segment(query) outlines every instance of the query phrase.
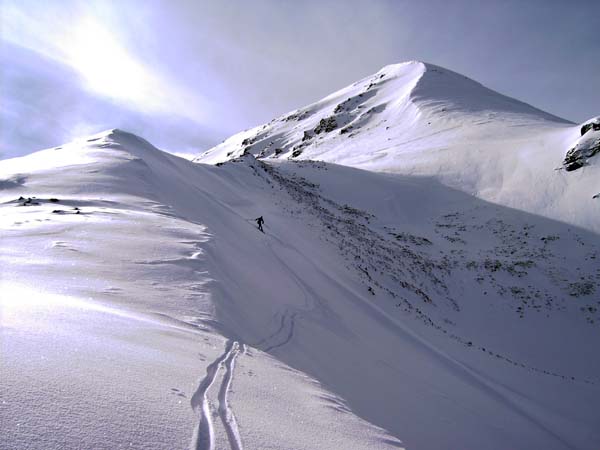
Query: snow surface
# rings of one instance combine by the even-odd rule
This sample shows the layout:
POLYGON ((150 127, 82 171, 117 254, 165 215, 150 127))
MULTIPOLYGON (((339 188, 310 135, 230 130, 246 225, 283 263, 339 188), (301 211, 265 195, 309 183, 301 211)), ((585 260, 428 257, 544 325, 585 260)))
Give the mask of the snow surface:
POLYGON ((580 132, 576 127, 443 69, 412 62, 388 68, 297 113, 307 117, 281 120, 236 137, 200 158, 220 165, 197 164, 163 152, 136 136, 117 129, 0 164, 0 435, 0 448, 387 449, 597 449, 600 444, 600 362, 596 356, 600 338, 600 246, 597 202, 591 197, 598 170, 595 162, 572 173, 554 170, 580 132), (323 131, 308 138, 300 156, 287 160, 306 128, 315 129, 346 97, 351 100, 337 111, 355 125, 352 132, 323 131), (389 114, 387 123, 363 117, 359 92, 386 108, 368 114, 389 114), (242 152, 241 141, 257 137, 248 153, 263 154, 264 162, 242 152), (449 91, 427 77, 449 77, 458 90, 449 91), (266 219, 264 235, 257 230, 253 219, 261 214, 266 219), (387 126, 398 126, 388 138, 399 140, 385 150, 387 126), (279 147, 259 147, 272 139, 279 147))

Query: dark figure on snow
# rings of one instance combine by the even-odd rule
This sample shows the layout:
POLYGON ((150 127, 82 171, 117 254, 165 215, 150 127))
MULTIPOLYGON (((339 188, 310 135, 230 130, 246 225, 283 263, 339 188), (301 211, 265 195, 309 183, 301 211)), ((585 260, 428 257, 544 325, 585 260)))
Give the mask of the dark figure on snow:
POLYGON ((262 216, 258 217, 260 218, 255 219, 258 225, 258 229, 262 232, 264 233, 263 227, 262 226, 264 222, 264 220, 262 216))

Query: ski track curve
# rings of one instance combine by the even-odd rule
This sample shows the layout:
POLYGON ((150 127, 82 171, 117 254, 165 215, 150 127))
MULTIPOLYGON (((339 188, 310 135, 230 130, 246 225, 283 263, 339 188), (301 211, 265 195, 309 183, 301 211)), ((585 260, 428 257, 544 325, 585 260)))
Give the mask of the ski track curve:
MULTIPOLYGON (((240 344, 236 341, 228 340, 223 353, 207 366, 205 376, 192 396, 190 402, 192 408, 199 416, 198 426, 195 428, 190 447, 191 450, 215 450, 214 426, 211 415, 211 404, 207 396, 209 390, 213 384, 220 369, 224 366, 226 371, 219 389, 218 398, 219 403, 218 412, 226 432, 230 446, 232 450, 243 450, 240 435, 234 415, 228 403, 228 394, 232 381, 236 358, 240 352, 240 344)), ((242 350, 245 351, 245 347, 242 343, 242 350)))
MULTIPOLYGON (((250 344, 254 347, 259 348, 282 332, 282 331, 285 327, 286 318, 287 316, 285 312, 286 311, 281 315, 279 327, 272 333, 254 344, 250 344)), ((277 313, 273 318, 277 317, 277 313)))
MULTIPOLYGON (((297 314, 294 313, 289 316, 285 315, 283 318, 282 322, 282 326, 285 320, 285 318, 289 318, 289 326, 286 334, 282 342, 275 344, 269 346, 262 351, 268 352, 281 347, 285 345, 290 342, 294 335, 295 319, 297 314)), ((280 331, 284 328, 282 327, 279 331, 280 331)))

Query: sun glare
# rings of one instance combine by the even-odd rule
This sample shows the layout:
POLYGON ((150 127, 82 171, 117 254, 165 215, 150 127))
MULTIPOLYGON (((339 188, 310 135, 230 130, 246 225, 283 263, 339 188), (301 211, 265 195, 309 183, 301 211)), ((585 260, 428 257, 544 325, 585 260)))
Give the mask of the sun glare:
POLYGON ((84 20, 75 28, 71 42, 67 43, 66 51, 69 62, 84 78, 89 88, 99 94, 120 100, 133 102, 151 109, 157 109, 161 106, 157 101, 156 82, 144 67, 133 59, 118 41, 114 34, 94 21, 90 20, 84 20))

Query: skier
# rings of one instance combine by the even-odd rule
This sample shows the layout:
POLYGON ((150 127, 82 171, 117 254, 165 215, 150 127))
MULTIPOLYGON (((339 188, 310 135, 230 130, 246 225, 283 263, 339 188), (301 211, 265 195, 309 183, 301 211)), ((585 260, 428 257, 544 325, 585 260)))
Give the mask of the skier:
POLYGON ((258 217, 260 218, 255 219, 258 225, 258 229, 262 232, 264 233, 264 231, 262 225, 264 222, 264 220, 262 216, 258 217))

